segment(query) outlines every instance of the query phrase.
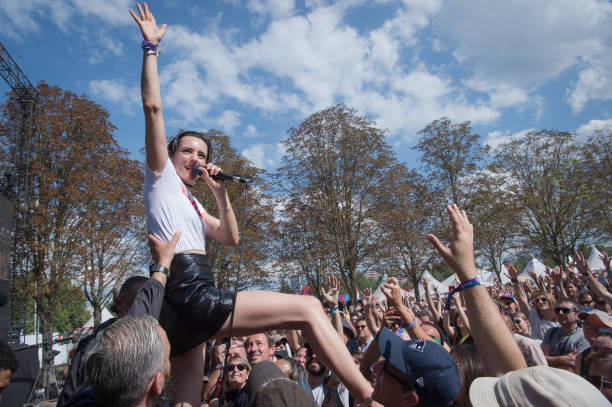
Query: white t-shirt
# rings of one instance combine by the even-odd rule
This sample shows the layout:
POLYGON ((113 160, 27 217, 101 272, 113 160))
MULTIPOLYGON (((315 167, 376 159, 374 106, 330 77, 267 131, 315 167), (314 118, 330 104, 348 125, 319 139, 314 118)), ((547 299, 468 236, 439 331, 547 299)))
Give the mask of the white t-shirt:
POLYGON ((558 322, 541 319, 536 311, 532 307, 529 312, 530 331, 532 338, 542 340, 546 332, 551 328, 560 326, 558 322))
POLYGON ((160 174, 155 173, 145 164, 145 178, 143 188, 143 197, 146 210, 148 231, 166 243, 170 241, 176 230, 183 232, 174 252, 180 252, 188 250, 205 250, 205 242, 206 228, 203 218, 205 210, 200 203, 196 200, 177 174, 172 162, 168 159, 164 168, 160 174))

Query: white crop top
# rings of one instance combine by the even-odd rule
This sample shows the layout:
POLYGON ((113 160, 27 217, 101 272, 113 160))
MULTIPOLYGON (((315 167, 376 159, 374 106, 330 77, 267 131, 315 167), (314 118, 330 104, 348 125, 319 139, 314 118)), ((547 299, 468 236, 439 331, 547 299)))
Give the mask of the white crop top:
POLYGON ((176 253, 188 250, 205 250, 205 243, 206 227, 202 215, 206 212, 200 203, 196 200, 177 174, 172 162, 169 158, 161 174, 155 174, 145 163, 145 176, 143 188, 143 197, 146 210, 148 231, 163 241, 170 241, 175 231, 181 230, 181 236, 176 248, 176 253), (199 215, 194 206, 194 205, 198 206, 199 215))

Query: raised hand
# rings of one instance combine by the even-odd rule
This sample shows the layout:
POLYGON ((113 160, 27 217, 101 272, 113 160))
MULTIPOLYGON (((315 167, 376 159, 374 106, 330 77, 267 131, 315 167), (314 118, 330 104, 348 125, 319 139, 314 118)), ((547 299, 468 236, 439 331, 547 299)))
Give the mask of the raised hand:
POLYGON ((590 270, 587 261, 582 253, 578 251, 576 251, 574 257, 574 264, 580 273, 584 275, 588 275, 590 270))
POLYGON ((138 17, 130 8, 129 12, 138 25, 141 30, 144 40, 148 41, 155 44, 159 44, 166 33, 167 24, 163 24, 158 26, 153 15, 149 9, 147 3, 143 3, 143 6, 137 3, 137 8, 139 13, 138 17))
POLYGON ((326 291, 322 286, 320 291, 323 298, 333 307, 337 307, 338 303, 338 297, 340 284, 336 276, 330 275, 328 278, 328 285, 329 289, 326 291))
POLYGON ((397 311, 394 307, 390 307, 387 311, 385 311, 383 318, 384 323, 387 328, 391 329, 395 323, 396 324, 401 325, 401 318, 397 311))
POLYGON ((505 267, 507 271, 506 276, 512 280, 514 280, 518 279, 519 273, 519 272, 515 267, 513 264, 505 264, 504 267, 505 267))
POLYGON ((451 243, 447 248, 434 234, 428 234, 427 238, 443 258, 447 265, 456 272, 460 280, 466 281, 477 276, 474 260, 473 247, 473 226, 469 221, 465 211, 459 209, 457 205, 453 204, 446 207, 448 213, 451 221, 452 229, 452 239, 451 243))
POLYGON ((610 259, 606 251, 604 250, 602 250, 600 255, 599 256, 599 257, 604 264, 606 271, 609 271, 610 269, 610 259))
POLYGON ((365 288, 363 294, 363 306, 365 307, 367 304, 372 302, 372 289, 370 288, 365 288))
POLYGON ((393 277, 388 279, 381 289, 386 298, 388 303, 390 307, 392 306, 397 309, 403 305, 401 292, 401 288, 397 279, 393 277))

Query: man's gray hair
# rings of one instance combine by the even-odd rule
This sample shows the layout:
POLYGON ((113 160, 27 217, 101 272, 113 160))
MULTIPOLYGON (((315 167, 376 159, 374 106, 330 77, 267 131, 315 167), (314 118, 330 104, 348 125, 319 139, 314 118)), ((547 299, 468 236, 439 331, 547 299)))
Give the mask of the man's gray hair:
POLYGON ((149 383, 157 371, 164 372, 165 352, 162 340, 157 328, 158 324, 157 320, 150 316, 142 317, 125 316, 119 319, 105 329, 98 333, 87 353, 86 366, 87 376, 97 399, 105 404, 120 407, 131 407, 144 398, 149 383))

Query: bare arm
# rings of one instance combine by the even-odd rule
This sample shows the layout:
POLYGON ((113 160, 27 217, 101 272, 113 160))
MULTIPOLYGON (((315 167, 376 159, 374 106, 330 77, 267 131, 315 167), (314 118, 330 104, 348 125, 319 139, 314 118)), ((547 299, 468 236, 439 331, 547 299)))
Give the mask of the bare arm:
POLYGON ((612 305, 612 295, 590 272, 588 264, 586 260, 581 252, 576 252, 574 256, 575 260, 575 264, 579 272, 588 278, 589 286, 597 296, 607 303, 612 305))
POLYGON ((450 338, 453 338, 455 334, 455 329, 451 326, 450 321, 450 312, 445 310, 443 312, 443 327, 446 332, 450 338))
MULTIPOLYGON (((472 328, 471 332, 477 347, 487 375, 500 376, 510 371, 525 368, 526 364, 522 354, 501 316, 498 309, 489 296, 486 289, 483 285, 477 285, 463 291, 468 315, 472 328)), ((465 213, 454 204, 446 207, 451 221, 453 234, 451 246, 449 248, 444 245, 432 234, 426 235, 448 265, 455 271, 461 282, 465 282, 478 276, 475 265, 473 251, 473 228, 465 213)))
MULTIPOLYGON (((141 90, 143 106, 145 117, 145 135, 146 157, 147 164, 151 170, 157 173, 162 171, 168 159, 168 155, 162 111, 162 106, 156 54, 144 54, 141 79, 141 90)), ((159 44, 165 34, 167 25, 164 24, 158 27, 155 20, 146 3, 142 7, 137 3, 139 17, 130 9, 130 13, 140 28, 144 39, 154 44, 159 44)))
POLYGON ((426 301, 427 303, 433 319, 435 323, 438 323, 441 317, 436 306, 435 305, 432 297, 430 292, 427 278, 423 278, 423 284, 425 291, 426 301))
POLYGON ((382 288, 382 292, 386 297, 388 303, 396 309, 403 323, 410 324, 415 324, 407 329, 411 338, 414 339, 426 339, 435 342, 435 340, 424 331, 418 323, 415 323, 416 316, 411 309, 403 304, 399 283, 396 278, 389 278, 382 288))
POLYGON ((530 307, 528 301, 527 296, 523 288, 521 283, 518 279, 519 272, 514 266, 513 264, 506 264, 505 267, 507 271, 507 275, 512 281, 514 289, 514 295, 517 300, 519 307, 520 311, 528 317, 530 312, 530 307))
POLYGON ((462 305, 461 297, 462 293, 460 292, 455 294, 452 298, 452 300, 456 302, 457 309, 459 316, 462 320, 464 325, 467 330, 467 331, 471 332, 469 320, 462 305))
POLYGON ((339 283, 338 278, 332 275, 328 277, 328 283, 329 289, 326 291, 322 286, 320 290, 323 297, 330 305, 335 310, 332 314, 332 324, 337 332, 341 339, 343 338, 343 330, 340 313, 337 309, 338 303, 339 283))

